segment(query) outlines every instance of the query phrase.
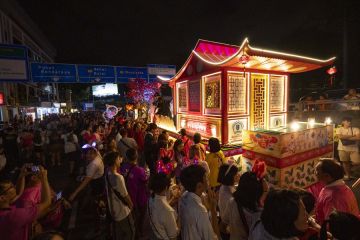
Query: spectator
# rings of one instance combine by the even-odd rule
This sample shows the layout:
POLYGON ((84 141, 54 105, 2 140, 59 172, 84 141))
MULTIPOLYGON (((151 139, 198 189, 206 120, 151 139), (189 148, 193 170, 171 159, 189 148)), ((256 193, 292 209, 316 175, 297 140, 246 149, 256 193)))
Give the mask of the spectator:
POLYGON ((154 123, 150 123, 148 127, 144 142, 144 151, 145 161, 148 166, 150 170, 151 174, 153 174, 156 172, 156 168, 155 164, 157 160, 157 147, 156 149, 157 144, 158 130, 157 125, 154 123))
POLYGON ((356 240, 360 239, 360 222, 359 218, 353 215, 348 213, 340 212, 335 211, 329 215, 329 219, 324 222, 321 229, 321 240, 328 240, 328 236, 327 229, 331 234, 333 238, 333 239, 342 240, 356 240))
POLYGON ((144 169, 138 166, 137 165, 138 155, 136 150, 132 148, 127 150, 126 154, 128 162, 124 163, 121 168, 121 172, 124 177, 127 188, 128 191, 134 206, 135 216, 135 225, 137 230, 137 234, 141 237, 144 233, 144 217, 146 213, 148 198, 147 184, 148 180, 148 174, 146 174, 144 169))
POLYGON ((202 150, 201 149, 200 145, 196 144, 195 144, 190 147, 189 156, 189 163, 192 165, 199 165, 203 167, 206 171, 207 176, 208 175, 210 174, 210 170, 208 165, 206 161, 204 161, 200 160, 199 155, 202 150))
POLYGON ((208 180, 205 169, 197 165, 192 165, 182 170, 180 178, 181 182, 186 191, 182 196, 179 203, 179 211, 182 240, 196 240, 205 239, 209 240, 214 239, 221 239, 220 236, 216 214, 216 206, 217 204, 215 194, 208 186, 208 180), (203 193, 207 191, 208 192, 207 201, 211 215, 211 222, 209 219, 208 211, 202 201, 203 193))
POLYGON ((141 123, 138 122, 134 124, 134 138, 137 144, 139 152, 142 152, 144 148, 144 141, 145 135, 143 130, 142 129, 141 123))
POLYGON ((359 211, 357 201, 354 194, 348 186, 344 183, 343 179, 344 175, 344 171, 341 165, 334 161, 328 159, 324 159, 317 164, 315 169, 318 180, 326 184, 326 185, 321 191, 318 198, 316 206, 316 219, 319 224, 322 224, 329 216, 333 210, 335 210, 350 213, 356 216, 359 216, 359 211))
POLYGON ((357 93, 356 89, 349 89, 348 94, 344 96, 344 100, 356 100, 360 99, 360 94, 357 93))
POLYGON ((17 190, 15 187, 10 181, 4 180, 0 181, 0 235, 2 239, 11 240, 28 240, 28 233, 30 225, 44 213, 51 203, 50 187, 49 186, 47 176, 47 171, 41 167, 40 170, 40 177, 42 185, 41 192, 42 197, 41 201, 38 205, 34 205, 22 207, 19 207, 13 204, 17 197, 17 194, 21 196, 25 185, 25 177, 28 173, 25 167, 23 167, 18 181, 17 190))
POLYGON ((112 223, 113 239, 118 240, 122 239, 127 240, 133 240, 135 237, 135 232, 134 221, 132 217, 131 212, 133 204, 127 191, 124 178, 117 171, 120 167, 122 160, 121 155, 117 152, 111 152, 105 155, 104 159, 106 163, 109 168, 106 174, 106 190, 109 209, 113 222, 112 223))
POLYGON ((220 167, 218 178, 218 182, 221 183, 219 194, 218 206, 220 215, 220 220, 221 225, 220 232, 223 240, 228 240, 230 237, 229 233, 226 228, 222 222, 222 220, 224 217, 225 210, 232 196, 235 191, 235 183, 237 183, 239 179, 239 176, 237 166, 225 164, 220 167))
MULTIPOLYGON (((194 145, 197 147, 192 149, 195 150, 195 155, 198 157, 199 161, 205 161, 206 155, 206 151, 205 147, 201 142, 201 135, 199 133, 195 133, 193 137, 194 143, 194 145)), ((190 155, 193 153, 189 153, 190 155)))
POLYGON ((75 163, 76 161, 79 157, 79 151, 78 140, 75 134, 70 134, 68 135, 67 135, 65 139, 66 139, 64 146, 64 151, 66 160, 69 162, 69 171, 70 175, 74 175, 75 163))
POLYGON ((86 175, 79 186, 76 189, 70 196, 68 201, 72 201, 75 199, 79 192, 80 192, 89 184, 91 184, 92 191, 94 195, 95 196, 96 196, 102 193, 104 188, 103 184, 104 166, 101 156, 98 151, 94 148, 88 148, 85 155, 86 156, 86 160, 89 162, 86 167, 86 175))
POLYGON ((184 145, 184 152, 186 157, 189 158, 189 153, 190 147, 191 147, 193 143, 192 142, 188 137, 187 135, 186 128, 185 130, 184 128, 180 130, 181 139, 184 145))
POLYGON ((176 166, 175 173, 176 181, 179 182, 180 180, 180 174, 183 168, 188 165, 188 159, 186 159, 186 156, 184 150, 184 145, 182 140, 181 139, 177 139, 174 144, 173 151, 174 149, 174 161, 176 162, 176 166))
POLYGON ((120 131, 120 133, 122 137, 119 142, 118 145, 118 147, 122 156, 127 160, 126 154, 127 150, 132 148, 133 149, 137 149, 138 147, 136 142, 133 138, 129 138, 127 134, 128 134, 128 131, 124 128, 123 127, 120 131))
MULTIPOLYGON (((222 223, 229 227, 230 233, 230 240, 236 240, 248 239, 249 232, 254 223, 258 221, 260 217, 261 211, 260 199, 267 193, 268 187, 265 180, 258 180, 255 173, 251 172, 245 172, 240 178, 238 186, 236 190, 233 194, 234 198, 230 199, 225 209, 221 215, 222 223)), ((222 175, 223 167, 220 170, 220 175, 222 175)), ((219 201, 219 208, 220 206, 220 199, 219 201)), ((232 172, 236 172, 233 169, 232 172)))
POLYGON ((45 140, 41 134, 41 132, 40 130, 36 130, 34 136, 33 146, 34 145, 33 151, 37 159, 40 159, 41 164, 44 166, 45 166, 45 157, 44 152, 45 144, 45 140))
POLYGON ((51 166, 54 167, 56 163, 58 165, 56 166, 61 166, 62 161, 61 158, 61 154, 63 150, 63 141, 61 140, 59 135, 57 131, 55 130, 53 130, 49 138, 49 149, 51 160, 51 166))
POLYGON ((352 119, 348 117, 344 117, 342 122, 342 126, 336 130, 336 134, 339 139, 338 147, 339 157, 344 167, 345 172, 345 176, 344 180, 348 180, 352 178, 351 173, 351 164, 356 165, 360 165, 360 159, 359 148, 357 142, 360 138, 360 132, 359 128, 355 128, 351 126, 352 119))
POLYGON ((293 191, 287 190, 272 190, 266 198, 264 208, 262 212, 260 220, 254 223, 255 224, 251 228, 249 240, 294 240, 299 239, 296 237, 306 231, 308 227, 308 216, 304 205, 298 194, 293 191))
POLYGON ((210 153, 206 154, 206 161, 208 164, 210 171, 209 179, 210 185, 211 189, 212 188, 216 191, 218 191, 220 184, 218 181, 218 177, 219 171, 220 166, 226 163, 226 159, 222 151, 221 150, 220 141, 216 138, 210 138, 209 141, 209 147, 210 153))
POLYGON ((176 240, 178 235, 179 231, 177 224, 177 216, 175 211, 170 205, 166 197, 170 186, 170 180, 166 174, 160 173, 151 177, 150 184, 150 188, 153 192, 151 197, 149 200, 149 206, 148 211, 150 223, 152 230, 154 236, 150 239, 155 239, 176 240))

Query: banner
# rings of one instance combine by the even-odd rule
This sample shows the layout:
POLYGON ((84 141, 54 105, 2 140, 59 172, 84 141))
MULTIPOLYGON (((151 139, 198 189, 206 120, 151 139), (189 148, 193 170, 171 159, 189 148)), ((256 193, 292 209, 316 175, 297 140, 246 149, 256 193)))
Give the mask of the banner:
POLYGON ((98 65, 77 65, 78 73, 78 78, 80 83, 115 83, 116 81, 115 72, 115 68, 112 66, 98 65))
POLYGON ((76 83, 77 81, 76 66, 73 64, 55 64, 35 63, 31 63, 31 77, 33 82, 46 82, 69 83, 76 83))

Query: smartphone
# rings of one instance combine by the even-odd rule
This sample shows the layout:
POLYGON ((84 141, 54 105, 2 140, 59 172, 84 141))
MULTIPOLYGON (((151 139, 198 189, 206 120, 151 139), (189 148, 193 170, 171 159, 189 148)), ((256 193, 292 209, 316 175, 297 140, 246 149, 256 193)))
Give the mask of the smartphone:
POLYGON ((56 201, 59 201, 62 197, 62 191, 61 191, 57 193, 56 196, 56 201))
POLYGON ((31 167, 31 171, 34 172, 39 172, 40 170, 39 166, 34 165, 32 166, 31 167))

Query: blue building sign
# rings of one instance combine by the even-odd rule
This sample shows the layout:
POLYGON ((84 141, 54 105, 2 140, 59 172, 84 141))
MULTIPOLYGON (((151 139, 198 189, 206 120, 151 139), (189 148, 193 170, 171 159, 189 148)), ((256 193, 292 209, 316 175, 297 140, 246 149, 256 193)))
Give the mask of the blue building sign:
POLYGON ((171 79, 176 73, 176 66, 174 65, 153 64, 148 64, 147 66, 148 72, 148 78, 151 82, 155 81, 159 79, 163 80, 164 79, 171 79))
POLYGON ((117 77, 117 83, 128 83, 128 80, 131 79, 148 79, 148 75, 147 68, 145 67, 131 67, 119 66, 121 67, 116 67, 117 77))
POLYGON ((76 65, 72 64, 55 64, 35 63, 31 63, 31 77, 33 82, 47 82, 70 83, 77 83, 76 65))
POLYGON ((79 82, 82 83, 115 83, 116 81, 115 73, 115 69, 113 66, 95 65, 77 65, 79 82))

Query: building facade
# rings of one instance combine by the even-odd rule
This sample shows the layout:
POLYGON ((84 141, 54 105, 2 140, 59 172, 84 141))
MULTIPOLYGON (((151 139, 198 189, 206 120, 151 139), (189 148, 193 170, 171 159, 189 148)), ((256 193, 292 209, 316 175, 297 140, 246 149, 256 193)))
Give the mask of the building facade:
MULTIPOLYGON (((0 44, 19 45, 23 45, 27 47, 28 51, 28 56, 29 62, 53 62, 57 52, 37 26, 26 13, 24 9, 14 0, 0 0, 0 44)), ((4 104, 0 106, 0 117, 2 121, 7 121, 20 114, 20 108, 35 106, 39 105, 40 94, 44 94, 44 86, 29 82, 14 83, 10 82, 0 82, 0 92, 2 92, 4 97, 4 104)), ((55 85, 50 88, 52 89, 56 89, 55 85)))

